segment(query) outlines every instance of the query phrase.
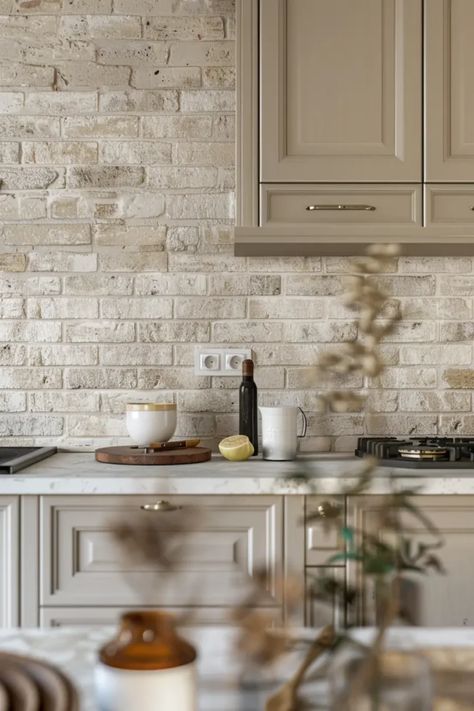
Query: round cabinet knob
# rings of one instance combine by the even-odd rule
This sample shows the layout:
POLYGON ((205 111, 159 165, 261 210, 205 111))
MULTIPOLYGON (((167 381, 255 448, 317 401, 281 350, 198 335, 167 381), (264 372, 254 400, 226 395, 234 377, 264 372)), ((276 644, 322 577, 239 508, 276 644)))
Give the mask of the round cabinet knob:
POLYGON ((330 501, 328 500, 323 502, 317 506, 317 512, 321 518, 330 519, 337 518, 342 512, 343 507, 339 502, 335 501, 330 501))
POLYGON ((177 511, 182 507, 176 506, 168 501, 164 500, 159 500, 153 503, 140 505, 140 508, 145 511, 158 512, 166 512, 177 511))

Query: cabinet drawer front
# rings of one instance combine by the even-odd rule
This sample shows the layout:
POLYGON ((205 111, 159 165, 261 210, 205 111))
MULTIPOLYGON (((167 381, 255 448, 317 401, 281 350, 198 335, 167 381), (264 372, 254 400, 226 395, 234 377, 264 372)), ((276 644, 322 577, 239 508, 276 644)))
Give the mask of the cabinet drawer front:
POLYGON ((305 545, 306 555, 305 562, 306 566, 337 566, 345 567, 344 559, 337 563, 327 563, 330 557, 344 551, 345 547, 341 534, 341 529, 344 524, 345 516, 345 510, 344 497, 338 496, 334 497, 328 496, 309 496, 306 501, 305 524, 305 545), (337 524, 328 526, 325 518, 319 516, 320 510, 327 511, 328 504, 341 512, 337 524))
MULTIPOLYGON (((57 627, 82 627, 112 625, 116 625, 122 613, 136 609, 143 609, 142 605, 140 608, 103 607, 45 607, 40 609, 40 627, 44 628, 57 627)), ((177 619, 182 619, 185 626, 215 626, 219 625, 232 626, 238 624, 229 616, 229 608, 223 607, 182 608, 172 607, 147 608, 148 609, 156 609, 176 616, 177 619)), ((262 610, 263 613, 268 615, 272 625, 281 625, 283 621, 280 607, 262 610)))
POLYGON ((437 225, 470 225, 474 224, 474 184, 461 184, 456 185, 425 185, 426 226, 437 225))
POLYGON ((421 225, 421 185, 396 186, 352 185, 326 185, 300 186, 263 184, 261 188, 261 226, 287 223, 322 224, 388 224, 421 225))
POLYGON ((251 578, 257 570, 265 570, 267 595, 261 604, 271 606, 279 603, 276 598, 276 578, 280 574, 282 551, 282 503, 280 497, 169 497, 169 502, 189 511, 191 524, 177 563, 172 570, 155 566, 147 562, 126 563, 110 534, 113 520, 128 520, 134 515, 155 516, 158 529, 166 533, 172 527, 174 513, 167 511, 141 511, 141 505, 153 503, 153 497, 127 496, 52 496, 41 499, 41 548, 44 558, 41 568, 41 605, 110 606, 144 605, 175 606, 205 606, 232 605, 241 600, 251 578))

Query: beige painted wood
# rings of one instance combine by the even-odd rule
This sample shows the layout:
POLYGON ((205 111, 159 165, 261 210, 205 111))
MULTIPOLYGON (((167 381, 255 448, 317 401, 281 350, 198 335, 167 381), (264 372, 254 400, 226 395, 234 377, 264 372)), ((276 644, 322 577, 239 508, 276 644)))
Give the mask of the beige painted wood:
POLYGON ((237 86, 236 143, 236 225, 258 225, 258 108, 259 98, 258 75, 258 0, 236 0, 236 24, 237 28, 236 43, 237 86))
POLYGON ((0 627, 8 627, 17 626, 19 622, 19 607, 18 603, 19 587, 19 496, 0 496, 0 627))
POLYGON ((189 510, 191 530, 177 568, 172 571, 160 569, 143 562, 125 564, 110 534, 112 519, 130 520, 133 515, 155 516, 158 528, 166 532, 173 520, 173 512, 142 512, 139 506, 153 502, 153 497, 133 496, 41 496, 40 509, 41 549, 42 558, 40 584, 42 605, 101 606, 122 606, 142 604, 184 606, 222 606, 236 604, 248 590, 251 577, 261 570, 265 573, 267 597, 258 604, 273 606, 282 604, 277 597, 277 582, 282 570, 282 497, 252 496, 218 497, 185 496, 169 497, 171 503, 189 510))
POLYGON ((421 0, 280 0, 261 0, 261 109, 260 114, 261 182, 395 182, 399 181, 420 182, 422 168, 421 145, 421 95, 422 61, 421 0))
POLYGON ((342 596, 335 593, 330 600, 322 600, 318 592, 318 580, 321 576, 330 577, 344 585, 345 573, 345 568, 329 567, 307 568, 306 573, 306 605, 305 626, 310 627, 320 627, 328 624, 332 624, 337 628, 343 628, 345 625, 345 618, 344 601, 342 596))
POLYGON ((474 226, 474 183, 469 184, 431 184, 425 186, 425 219, 427 226, 436 225, 442 226, 467 225, 474 226))
POLYGON ((39 497, 28 495, 20 497, 20 509, 21 513, 20 520, 20 621, 21 627, 37 627, 39 622, 39 497))
MULTIPOLYGON (((326 567, 330 557, 344 551, 345 547, 344 542, 340 534, 340 527, 343 525, 345 513, 345 506, 344 497, 340 496, 308 496, 306 500, 306 513, 305 518, 306 522, 305 531, 305 558, 307 566, 321 566, 326 567), (313 515, 318 513, 318 508, 328 502, 341 508, 341 526, 327 526, 322 518, 310 519, 313 515)), ((330 563, 331 567, 345 566, 342 560, 340 563, 330 563)))
POLYGON ((425 144, 426 182, 468 182, 473 180, 474 172, 474 94, 472 88, 474 84, 474 44, 472 40, 474 23, 474 3, 469 0, 425 0, 425 144))
POLYGON ((354 224, 383 225, 387 224, 402 225, 422 225, 422 185, 413 185, 335 184, 321 185, 261 184, 261 225, 268 226, 290 223, 299 223, 311 225, 334 224, 345 224, 349 228, 354 224))
MULTIPOLYGON (((474 625, 474 568, 471 563, 474 543, 474 496, 417 496, 412 500, 438 528, 444 539, 444 546, 437 553, 446 570, 446 575, 431 573, 425 576, 413 576, 405 589, 404 602, 414 624, 431 627, 457 627, 474 625)), ((351 497, 348 502, 348 524, 360 531, 359 541, 367 533, 378 535, 383 539, 385 534, 377 528, 377 509, 383 499, 378 496, 351 497)), ((363 583, 365 587, 365 594, 356 611, 355 624, 369 624, 374 622, 374 602, 372 592, 357 565, 349 561, 347 567, 348 584, 363 583)), ((430 540, 418 521, 410 517, 405 520, 406 528, 413 542, 430 540)))
POLYGON ((284 498, 284 560, 285 602, 284 606, 285 622, 298 626, 303 626, 305 617, 305 603, 303 598, 295 599, 294 590, 304 590, 305 584, 305 496, 291 495, 284 498))
POLYGON ((298 223, 289 223, 270 227, 235 227, 235 255, 240 256, 352 256, 365 254, 367 247, 376 242, 382 244, 400 244, 402 255, 419 256, 474 256, 474 234, 472 226, 460 224, 456 225, 420 227, 384 225, 382 230, 379 226, 353 224, 349 226, 332 224, 318 225, 310 225, 298 223))
MULTIPOLYGON (((115 625, 122 613, 136 608, 130 607, 111 607, 44 607, 40 609, 40 627, 70 627, 102 625, 115 625)), ((182 626, 196 626, 221 625, 232 626, 236 624, 229 614, 229 608, 218 607, 181 608, 177 607, 145 607, 145 609, 154 609, 176 615, 183 622, 182 626)), ((269 619, 273 620, 272 624, 282 625, 281 608, 264 608, 261 613, 269 615, 269 619)), ((143 605, 135 609, 144 609, 143 605)))

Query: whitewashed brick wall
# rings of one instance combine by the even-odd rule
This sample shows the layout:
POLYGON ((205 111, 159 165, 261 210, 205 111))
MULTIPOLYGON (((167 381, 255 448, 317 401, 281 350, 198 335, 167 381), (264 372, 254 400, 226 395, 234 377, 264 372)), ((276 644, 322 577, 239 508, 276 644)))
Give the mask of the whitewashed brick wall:
POLYGON ((338 414, 323 412, 311 366, 321 348, 357 337, 351 314, 338 301, 349 260, 339 258, 239 259, 232 257, 232 225, 234 213, 234 9, 232 0, 0 0, 0 218, 2 222, 0 253, 0 433, 3 443, 59 443, 76 448, 124 441, 123 404, 131 399, 177 400, 180 412, 178 435, 198 435, 212 443, 237 430, 238 380, 194 377, 192 363, 195 343, 250 345, 254 348, 262 403, 299 403, 309 412, 310 425, 307 449, 351 449, 356 434, 474 433, 471 392, 474 387, 474 367, 472 359, 474 277, 470 258, 393 260, 381 282, 404 303, 405 320, 384 348, 388 367, 379 382, 365 383, 353 376, 349 384, 369 389, 367 413, 338 414))

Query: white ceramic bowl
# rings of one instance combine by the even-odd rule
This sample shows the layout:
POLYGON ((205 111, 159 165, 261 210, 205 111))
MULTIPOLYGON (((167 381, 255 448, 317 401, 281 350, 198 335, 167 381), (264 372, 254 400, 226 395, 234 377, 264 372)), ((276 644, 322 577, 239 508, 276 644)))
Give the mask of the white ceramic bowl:
POLYGON ((176 429, 177 417, 177 411, 175 403, 127 403, 126 422, 127 430, 129 435, 136 445, 143 447, 147 447, 154 443, 168 441, 173 435, 176 429))

